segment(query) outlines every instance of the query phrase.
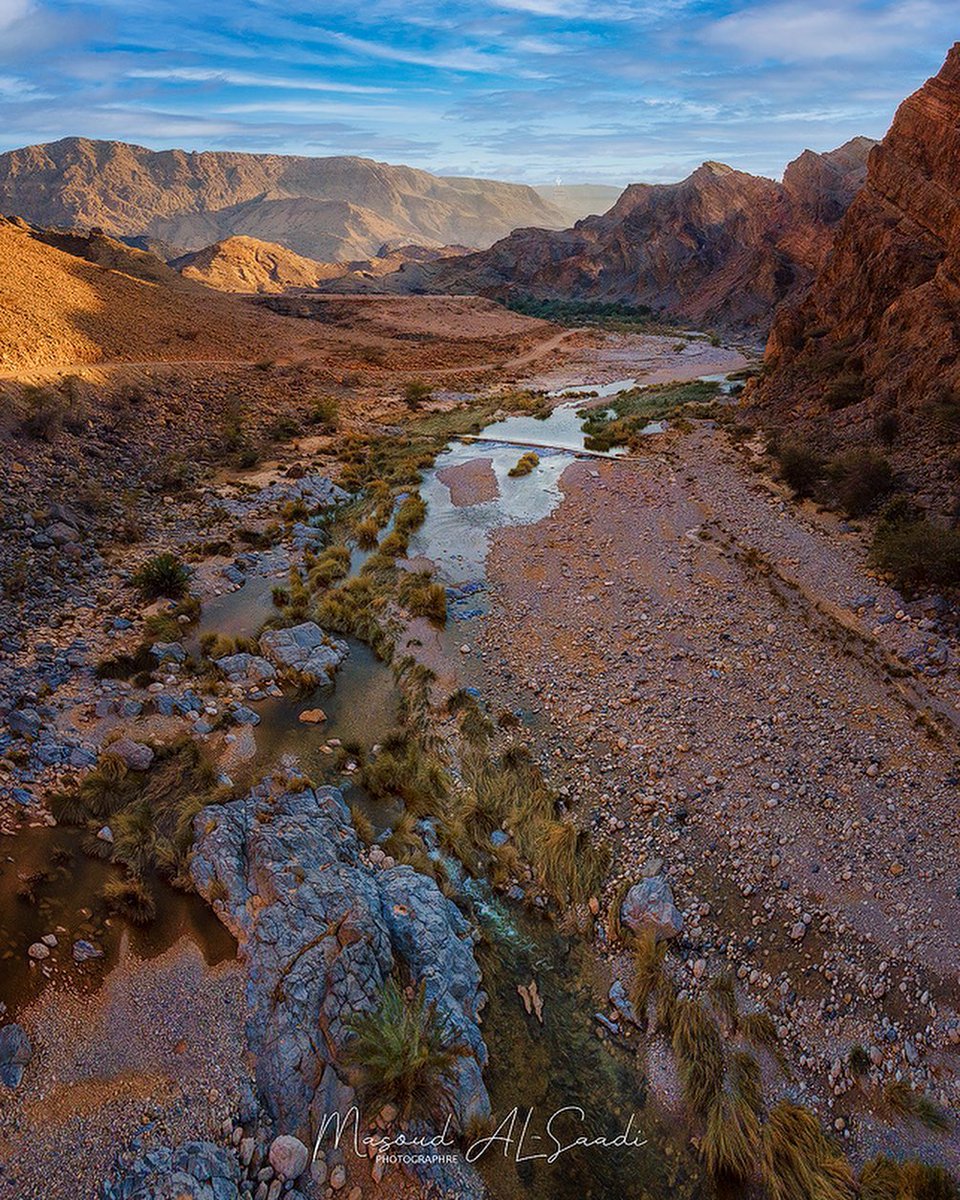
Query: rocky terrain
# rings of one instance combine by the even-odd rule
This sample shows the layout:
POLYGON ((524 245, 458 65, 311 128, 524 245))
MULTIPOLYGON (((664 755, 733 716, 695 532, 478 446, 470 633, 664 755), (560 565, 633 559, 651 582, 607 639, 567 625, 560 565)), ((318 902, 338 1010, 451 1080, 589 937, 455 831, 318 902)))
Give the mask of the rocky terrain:
POLYGON ((775 305, 804 287, 821 266, 835 226, 863 181, 870 139, 858 138, 825 155, 807 151, 787 167, 782 184, 709 161, 680 183, 664 185, 633 184, 607 213, 579 221, 573 228, 559 232, 520 228, 485 252, 407 272, 397 286, 473 292, 502 297, 517 291, 541 298, 577 298, 645 305, 692 323, 709 326, 767 328, 775 305))
POLYGON ((456 246, 433 248, 410 245, 384 244, 373 258, 339 263, 322 263, 296 254, 281 245, 243 236, 234 236, 192 253, 170 259, 171 266, 185 277, 221 291, 239 293, 282 293, 290 290, 315 288, 325 281, 346 276, 375 277, 402 270, 407 263, 422 263, 470 252, 466 247, 456 246))
POLYGON ((27 371, 42 372, 106 361, 159 361, 255 359, 290 343, 289 331, 271 315, 215 294, 180 277, 153 256, 101 236, 60 236, 0 217, 0 374, 8 376, 27 371))
POLYGON ((808 293, 779 312, 770 335, 763 379, 753 398, 767 418, 798 426, 808 436, 824 444, 854 441, 882 445, 927 503, 946 514, 955 507, 957 438, 960 427, 960 320, 958 316, 958 273, 960 269, 957 176, 960 160, 960 47, 952 48, 941 71, 901 105, 884 140, 871 152, 866 182, 837 228, 834 247, 808 293))
POLYGON ((190 252, 232 236, 245 236, 276 243, 302 256, 324 262, 365 259, 390 240, 435 245, 487 246, 521 224, 561 228, 565 216, 530 187, 488 180, 434 176, 416 169, 349 157, 313 158, 219 152, 191 153, 175 150, 157 152, 125 143, 69 138, 0 154, 0 213, 17 216, 39 225, 101 229, 115 237, 147 236, 190 252))

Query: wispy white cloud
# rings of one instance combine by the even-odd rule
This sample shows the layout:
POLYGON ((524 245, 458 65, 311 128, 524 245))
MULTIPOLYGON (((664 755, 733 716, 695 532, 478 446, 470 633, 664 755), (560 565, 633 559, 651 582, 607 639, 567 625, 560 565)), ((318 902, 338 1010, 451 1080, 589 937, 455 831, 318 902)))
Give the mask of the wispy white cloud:
POLYGON ((329 92, 340 94, 384 94, 396 90, 389 87, 351 84, 346 82, 325 81, 312 78, 298 78, 274 76, 237 71, 223 68, 175 67, 158 68, 133 68, 126 73, 129 78, 162 80, 181 83, 219 83, 240 87, 329 92))

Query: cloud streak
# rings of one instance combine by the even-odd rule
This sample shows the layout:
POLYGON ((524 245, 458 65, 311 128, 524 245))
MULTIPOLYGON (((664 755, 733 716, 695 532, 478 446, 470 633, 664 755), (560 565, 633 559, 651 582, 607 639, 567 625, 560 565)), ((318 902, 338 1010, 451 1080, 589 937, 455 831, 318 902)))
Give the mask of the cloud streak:
POLYGON ((151 145, 367 155, 433 169, 535 182, 553 178, 614 183, 677 178, 706 157, 742 168, 774 175, 805 146, 823 151, 859 133, 881 136, 898 101, 937 69, 957 30, 954 0, 656 0, 389 0, 192 0, 0 0, 0 149, 75 134, 123 139, 151 145))

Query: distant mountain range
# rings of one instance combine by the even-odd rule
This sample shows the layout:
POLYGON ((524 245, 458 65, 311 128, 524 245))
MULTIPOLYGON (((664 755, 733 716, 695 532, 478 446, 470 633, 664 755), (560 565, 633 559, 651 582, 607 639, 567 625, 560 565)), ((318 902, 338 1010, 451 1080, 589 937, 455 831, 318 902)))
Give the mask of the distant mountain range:
POLYGON ((387 242, 435 246, 457 243, 476 248, 488 246, 520 225, 559 229, 568 224, 569 195, 561 209, 529 186, 481 179, 435 176, 424 171, 353 157, 317 158, 223 152, 154 151, 122 142, 70 138, 0 154, 0 212, 45 227, 99 228, 111 236, 165 244, 171 251, 194 251, 236 235, 278 243, 297 254, 323 262, 368 258, 387 242))
MULTIPOLYGON (((545 299, 587 299, 645 305, 694 324, 730 328, 767 329, 777 304, 809 283, 824 261, 836 226, 864 180, 868 155, 874 142, 858 137, 826 155, 805 151, 786 168, 783 183, 737 171, 721 163, 707 162, 680 183, 660 185, 632 184, 603 215, 591 216, 560 232, 534 228, 518 229, 483 252, 428 264, 411 264, 383 285, 409 291, 434 290, 481 294, 502 300, 517 292, 545 299)), ((358 285, 348 278, 329 285, 339 290, 358 285)))

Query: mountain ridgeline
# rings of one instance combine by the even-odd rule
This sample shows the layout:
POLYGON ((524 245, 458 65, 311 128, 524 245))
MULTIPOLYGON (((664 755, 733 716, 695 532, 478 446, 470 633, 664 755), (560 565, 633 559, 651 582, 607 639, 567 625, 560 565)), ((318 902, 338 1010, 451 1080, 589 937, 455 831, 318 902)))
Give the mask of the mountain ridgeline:
POLYGON ((767 329, 776 305, 808 284, 825 259, 836 226, 865 178, 867 156, 874 142, 858 137, 826 155, 806 151, 787 167, 782 184, 708 161, 680 183, 660 185, 634 184, 626 189, 608 213, 583 219, 567 230, 518 229, 485 251, 451 260, 407 267, 395 282, 398 289, 473 292, 505 300, 517 292, 543 299, 583 299, 645 305, 692 323, 720 328, 767 329))
POLYGON ((521 224, 559 228, 567 223, 564 213, 530 186, 479 179, 435 176, 420 170, 354 157, 318 158, 224 152, 154 151, 121 142, 71 138, 0 154, 0 212, 42 226, 97 228, 116 238, 144 238, 188 253, 230 237, 244 236, 279 244, 299 255, 323 262, 365 259, 385 243, 486 247, 521 224))

